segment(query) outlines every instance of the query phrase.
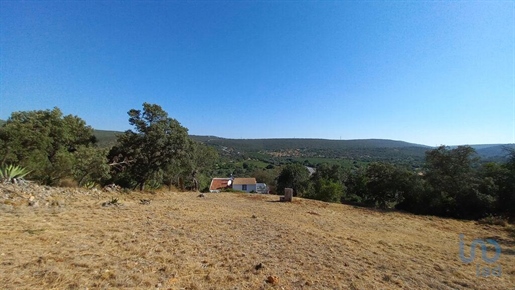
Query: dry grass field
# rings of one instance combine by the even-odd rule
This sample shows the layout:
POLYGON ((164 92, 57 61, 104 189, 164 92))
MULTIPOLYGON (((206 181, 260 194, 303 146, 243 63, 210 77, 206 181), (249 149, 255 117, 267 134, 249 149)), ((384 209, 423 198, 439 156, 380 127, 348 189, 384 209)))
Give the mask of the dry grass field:
MULTIPOLYGON (((0 191, 0 284, 2 289, 210 289, 515 289, 515 233, 511 227, 482 225, 472 221, 462 221, 394 212, 383 212, 339 204, 333 204, 296 198, 292 203, 278 203, 279 196, 251 195, 234 193, 208 194, 203 199, 194 193, 159 192, 155 193, 123 193, 32 187, 32 192, 10 185, 1 185, 0 191), (500 259, 491 265, 482 261, 480 251, 476 248, 476 259, 470 264, 461 263, 459 255, 459 233, 465 234, 465 253, 469 257, 471 240, 493 238, 503 247, 500 259), (477 277, 477 265, 481 267, 501 267, 501 277, 477 277), (26 205, 36 196, 41 193, 41 200, 33 206, 26 205), (121 205, 101 206, 116 197, 121 205), (142 199, 152 201, 143 204, 142 199)), ((487 256, 494 256, 491 248, 487 256)))

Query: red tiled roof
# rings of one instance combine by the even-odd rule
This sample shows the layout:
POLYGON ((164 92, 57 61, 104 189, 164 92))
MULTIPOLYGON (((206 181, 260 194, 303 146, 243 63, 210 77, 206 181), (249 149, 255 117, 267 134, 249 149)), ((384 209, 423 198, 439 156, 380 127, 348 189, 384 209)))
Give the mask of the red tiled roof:
POLYGON ((213 178, 211 182, 210 189, 211 190, 216 190, 225 188, 229 187, 229 184, 230 178, 213 178))
POLYGON ((233 180, 233 184, 239 185, 250 184, 255 184, 257 183, 255 178, 236 178, 233 180))

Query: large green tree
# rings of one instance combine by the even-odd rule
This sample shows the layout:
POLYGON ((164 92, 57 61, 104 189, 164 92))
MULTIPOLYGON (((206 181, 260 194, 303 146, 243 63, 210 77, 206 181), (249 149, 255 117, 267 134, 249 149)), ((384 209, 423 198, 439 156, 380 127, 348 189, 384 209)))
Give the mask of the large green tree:
POLYGON ((163 182, 169 186, 174 185, 181 187, 182 186, 186 186, 193 187, 193 182, 194 180, 198 182, 199 189, 203 189, 208 186, 214 166, 219 157, 217 151, 213 148, 199 142, 189 139, 187 139, 185 154, 171 163, 164 169, 163 182))
POLYGON ((4 126, 0 127, 0 164, 18 164, 31 170, 29 178, 41 181, 46 184, 54 185, 58 183, 60 179, 73 176, 73 169, 76 152, 81 148, 90 146, 96 142, 92 128, 86 125, 85 121, 76 116, 70 115, 64 116, 60 109, 56 108, 50 110, 25 111, 12 113, 4 126))
POLYGON ((294 195, 301 196, 306 193, 309 185, 309 172, 306 167, 302 165, 297 163, 292 163, 294 164, 289 164, 284 167, 278 177, 277 182, 277 190, 279 194, 284 192, 284 188, 293 188, 294 192, 294 195))
POLYGON ((168 117, 168 114, 158 105, 155 104, 143 103, 143 110, 139 110, 133 109, 128 112, 129 118, 129 123, 134 126, 134 130, 129 130, 117 137, 117 145, 111 150, 110 157, 122 155, 127 162, 126 169, 123 174, 134 182, 134 185, 144 191, 147 182, 158 176, 162 179, 162 173, 176 166, 185 164, 185 159, 191 156, 192 147, 188 135, 188 130, 184 127, 175 119, 168 117))
POLYGON ((498 192, 497 211, 502 215, 510 217, 511 220, 515 220, 515 149, 508 149, 508 161, 497 171, 497 175, 492 178, 497 181, 496 182, 498 186, 498 192))
POLYGON ((330 165, 324 163, 318 165, 315 172, 311 177, 310 182, 310 186, 306 197, 310 198, 324 201, 329 202, 340 202, 345 193, 345 188, 343 181, 345 175, 342 167, 336 164, 330 165))
POLYGON ((474 149, 469 146, 462 146, 452 149, 441 145, 438 149, 427 151, 425 168, 426 172, 425 177, 430 192, 431 200, 427 206, 430 208, 433 214, 463 218, 479 218, 485 215, 495 199, 486 193, 480 191, 481 181, 477 173, 479 159, 474 149))
POLYGON ((366 186, 369 200, 373 204, 381 208, 387 208, 394 205, 402 200, 403 196, 410 193, 413 188, 413 173, 388 163, 376 162, 369 165, 366 170, 367 182, 366 186))

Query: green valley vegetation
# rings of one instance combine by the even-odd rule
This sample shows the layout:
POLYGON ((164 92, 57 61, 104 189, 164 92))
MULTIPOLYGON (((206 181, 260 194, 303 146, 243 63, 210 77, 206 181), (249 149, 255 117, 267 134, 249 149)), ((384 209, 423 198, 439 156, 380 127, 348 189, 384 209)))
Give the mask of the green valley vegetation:
POLYGON ((65 115, 58 109, 42 111, 15 112, 0 127, 0 169, 15 165, 28 171, 26 178, 48 185, 103 186, 113 183, 128 189, 153 190, 163 187, 207 191, 212 177, 255 177, 258 182, 266 183, 272 193, 281 194, 287 186, 293 188, 296 196, 331 202, 338 202, 385 209, 394 208, 415 213, 470 219, 479 219, 487 217, 515 218, 515 148, 509 146, 493 145, 460 146, 435 148, 399 141, 373 139, 365 140, 281 139, 226 139, 217 137, 188 135, 188 129, 172 118, 159 105, 144 103, 142 110, 133 109, 128 112, 129 122, 133 129, 122 132, 95 130, 77 116, 65 115))
POLYGON ((507 162, 502 163, 490 162, 482 162, 473 148, 469 146, 459 146, 453 149, 443 146, 426 151, 424 166, 418 171, 390 163, 374 162, 362 167, 350 170, 337 165, 320 164, 310 177, 307 168, 299 165, 289 165, 284 167, 278 176, 277 185, 279 192, 287 187, 296 188, 295 194, 298 196, 332 202, 340 202, 384 209, 394 208, 414 213, 468 219, 478 219, 495 216, 504 219, 515 219, 515 150, 507 149, 508 153, 507 162))

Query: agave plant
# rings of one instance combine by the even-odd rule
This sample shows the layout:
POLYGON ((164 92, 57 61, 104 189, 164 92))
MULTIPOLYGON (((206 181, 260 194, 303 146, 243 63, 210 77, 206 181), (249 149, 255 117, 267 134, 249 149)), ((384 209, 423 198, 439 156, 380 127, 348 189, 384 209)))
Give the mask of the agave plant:
POLYGON ((31 172, 20 166, 15 166, 11 164, 4 167, 0 167, 0 182, 9 183, 19 183, 24 181, 24 177, 31 172))
POLYGON ((97 186, 96 182, 92 181, 89 181, 85 183, 81 186, 87 189, 92 189, 96 187, 97 186))

